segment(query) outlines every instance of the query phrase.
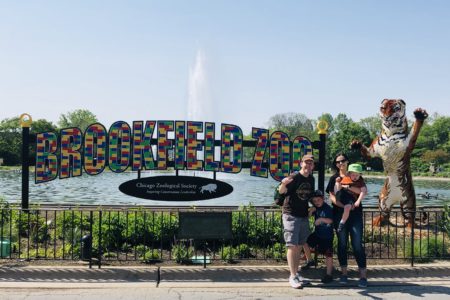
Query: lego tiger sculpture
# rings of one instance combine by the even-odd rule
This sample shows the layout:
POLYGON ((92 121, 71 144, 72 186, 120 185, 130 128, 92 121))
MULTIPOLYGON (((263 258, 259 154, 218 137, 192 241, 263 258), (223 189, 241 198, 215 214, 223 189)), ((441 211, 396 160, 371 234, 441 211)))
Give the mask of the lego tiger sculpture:
POLYGON ((405 111, 406 105, 404 101, 400 99, 384 99, 381 103, 379 114, 382 122, 382 130, 380 135, 374 139, 371 145, 367 148, 358 141, 352 141, 352 148, 361 150, 361 154, 367 159, 376 156, 381 157, 384 169, 387 176, 379 195, 379 202, 380 216, 373 220, 373 225, 380 226, 386 224, 389 220, 390 211, 395 204, 400 203, 402 214, 405 219, 407 227, 413 226, 414 222, 414 214, 416 207, 416 198, 410 168, 410 157, 421 128, 428 115, 426 111, 420 108, 414 110, 415 121, 411 130, 408 134, 408 126, 405 111))

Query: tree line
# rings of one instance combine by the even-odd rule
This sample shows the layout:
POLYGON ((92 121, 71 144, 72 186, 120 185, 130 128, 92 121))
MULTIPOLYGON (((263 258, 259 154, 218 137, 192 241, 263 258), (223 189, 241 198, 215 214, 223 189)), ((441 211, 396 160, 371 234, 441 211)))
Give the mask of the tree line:
MULTIPOLYGON (((327 134, 326 155, 327 169, 337 152, 346 152, 352 162, 361 162, 365 167, 375 171, 383 171, 381 159, 376 158, 369 161, 364 161, 359 152, 350 150, 349 145, 353 139, 358 139, 368 146, 381 131, 381 121, 377 115, 364 118, 355 122, 344 113, 340 113, 334 117, 326 112, 316 119, 310 119, 302 113, 289 113, 277 114, 271 117, 268 122, 269 132, 282 131, 286 133, 292 138, 296 136, 306 136, 312 141, 319 139, 316 127, 320 120, 326 121, 329 125, 327 134)), ((411 167, 413 172, 424 175, 431 172, 437 173, 441 176, 450 176, 450 117, 440 115, 436 113, 427 119, 421 131, 411 158, 411 167)), ((11 118, 7 118, 0 121, 0 156, 3 160, 3 165, 16 166, 21 164, 21 148, 22 140, 19 116, 11 118)), ((49 121, 42 119, 33 121, 30 133, 34 134, 40 132, 52 131, 57 132, 60 128, 77 127, 84 131, 89 125, 98 121, 96 115, 85 109, 80 109, 61 115, 56 125, 49 121)), ((30 162, 34 161, 34 146, 30 146, 30 162)), ((244 153, 244 160, 251 159, 253 153, 244 153)), ((408 125, 412 126, 414 118, 410 116, 408 125)), ((251 133, 244 138, 251 139, 251 133)))
MULTIPOLYGON (((325 113, 316 119, 309 119, 305 115, 297 113, 286 113, 272 116, 269 121, 269 128, 274 131, 279 130, 288 133, 291 138, 300 135, 306 136, 313 140, 317 140, 319 137, 316 127, 320 120, 326 121, 329 125, 328 131, 326 137, 326 167, 330 169, 334 157, 337 153, 344 152, 349 156, 350 161, 360 163, 370 170, 382 172, 383 170, 382 162, 380 158, 373 158, 369 161, 364 160, 359 151, 349 149, 351 141, 355 139, 359 140, 368 147, 381 132, 382 127, 380 118, 376 115, 364 118, 358 121, 354 121, 344 113, 340 113, 334 117, 330 113, 325 113)), ((449 152, 450 148, 450 117, 440 115, 436 113, 425 120, 416 144, 411 156, 411 170, 417 175, 430 175, 430 174, 448 177, 450 176, 450 156, 449 152)), ((411 116, 408 124, 411 128, 415 118, 411 116)))
MULTIPOLYGON (((0 158, 3 159, 3 165, 8 166, 16 166, 21 164, 22 134, 22 129, 20 125, 19 115, 11 118, 7 118, 0 121, 0 158)), ((90 110, 80 109, 65 114, 61 114, 57 125, 44 119, 33 120, 30 130, 31 135, 42 132, 46 132, 50 131, 57 132, 59 128, 78 127, 84 131, 90 124, 97 122, 97 118, 90 110)), ((29 161, 34 164, 34 158, 35 152, 33 143, 30 144, 30 156, 29 161)))

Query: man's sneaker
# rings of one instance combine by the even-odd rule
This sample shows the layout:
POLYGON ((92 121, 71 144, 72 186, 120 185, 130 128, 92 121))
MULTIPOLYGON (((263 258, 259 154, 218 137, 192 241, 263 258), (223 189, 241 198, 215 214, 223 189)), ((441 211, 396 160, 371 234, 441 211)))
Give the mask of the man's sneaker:
POLYGON ((311 267, 315 265, 315 264, 314 260, 307 260, 307 262, 305 264, 301 266, 301 270, 303 271, 307 270, 311 267))
POLYGON ((297 276, 290 276, 289 281, 290 284, 292 288, 299 289, 303 288, 302 287, 302 283, 297 276))
POLYGON ((327 284, 325 283, 329 283, 333 281, 333 277, 330 275, 326 274, 321 280, 321 282, 327 284))
POLYGON ((341 275, 339 281, 340 284, 347 284, 348 282, 348 277, 345 275, 341 275))
POLYGON ((358 285, 358 287, 365 288, 367 287, 367 279, 365 278, 360 278, 358 285))
POLYGON ((301 282, 303 286, 310 285, 311 283, 311 281, 310 280, 305 278, 301 276, 300 272, 296 272, 298 273, 296 275, 300 282, 301 282))
POLYGON ((337 231, 338 233, 342 231, 344 229, 345 225, 345 223, 340 222, 338 226, 337 231))

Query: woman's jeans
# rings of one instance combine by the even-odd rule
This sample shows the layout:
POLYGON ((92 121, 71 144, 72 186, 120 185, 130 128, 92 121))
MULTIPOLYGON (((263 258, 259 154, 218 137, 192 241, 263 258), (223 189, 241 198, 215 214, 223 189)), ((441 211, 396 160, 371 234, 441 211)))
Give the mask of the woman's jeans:
MULTIPOLYGON (((363 242, 363 212, 351 212, 349 217, 345 224, 344 228, 341 232, 337 233, 338 243, 338 257, 339 263, 341 267, 347 267, 347 253, 349 234, 351 238, 352 247, 353 251, 357 264, 359 268, 366 268, 366 256, 364 247, 363 242)), ((339 225, 340 217, 335 219, 335 226, 339 225)))

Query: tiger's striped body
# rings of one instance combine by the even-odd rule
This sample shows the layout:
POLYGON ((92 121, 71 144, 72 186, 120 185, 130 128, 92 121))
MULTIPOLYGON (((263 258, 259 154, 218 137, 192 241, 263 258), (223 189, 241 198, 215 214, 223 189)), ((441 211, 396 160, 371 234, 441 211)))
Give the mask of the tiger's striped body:
POLYGON ((405 111, 406 106, 404 101, 400 99, 384 99, 381 104, 380 111, 380 116, 382 123, 382 132, 372 143, 368 149, 361 145, 361 152, 367 158, 378 156, 382 159, 384 170, 387 175, 384 185, 379 194, 379 206, 381 213, 379 220, 374 220, 375 225, 379 225, 388 219, 391 209, 395 204, 400 203, 403 215, 408 223, 412 225, 416 206, 416 198, 410 168, 410 159, 411 153, 414 147, 424 119, 428 116, 425 110, 420 109, 416 109, 414 113, 416 118, 412 130, 408 133, 408 126, 405 111))

